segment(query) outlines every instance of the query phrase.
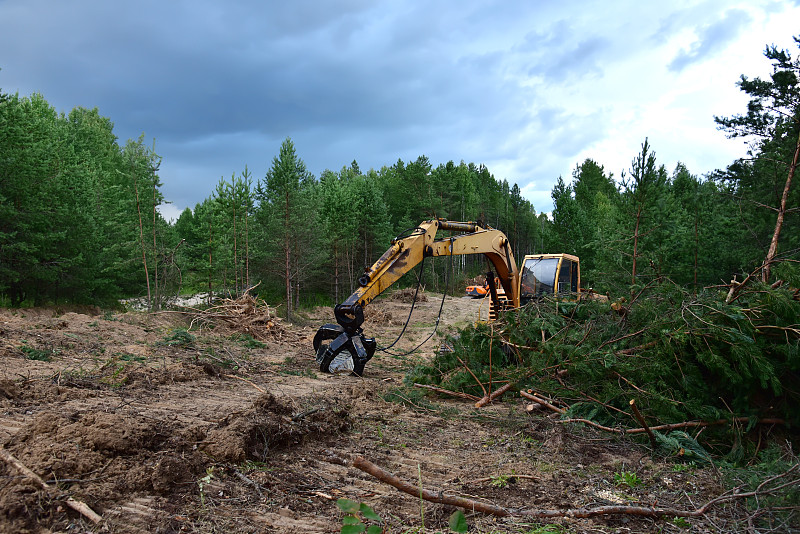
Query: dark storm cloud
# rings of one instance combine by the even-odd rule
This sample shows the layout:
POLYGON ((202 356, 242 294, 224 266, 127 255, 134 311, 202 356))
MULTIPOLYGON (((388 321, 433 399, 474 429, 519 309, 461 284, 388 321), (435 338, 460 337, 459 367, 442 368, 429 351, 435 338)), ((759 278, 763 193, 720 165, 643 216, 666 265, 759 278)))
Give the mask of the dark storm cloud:
POLYGON ((691 64, 697 63, 720 51, 729 43, 738 37, 743 29, 751 19, 747 13, 741 10, 733 9, 726 12, 722 19, 697 30, 697 40, 686 50, 681 50, 670 63, 668 67, 672 71, 679 72, 691 64))
MULTIPOLYGON (((263 178, 284 138, 291 137, 310 171, 318 176, 325 168, 337 170, 356 159, 363 171, 426 155, 434 165, 452 160, 487 164, 496 177, 525 186, 534 182, 545 203, 550 202, 546 184, 567 173, 581 152, 631 128, 615 124, 648 105, 633 98, 659 99, 660 93, 637 94, 628 72, 641 73, 643 56, 669 51, 673 72, 721 52, 750 20, 742 11, 730 10, 722 17, 715 2, 695 0, 657 8, 648 5, 580 2, 564 5, 538 0, 510 3, 499 0, 429 1, 385 0, 264 2, 249 0, 222 3, 209 0, 110 2, 106 0, 0 0, 0 87, 5 92, 40 93, 60 112, 79 106, 95 108, 112 120, 121 142, 144 133, 164 159, 160 171, 166 197, 180 207, 193 206, 208 196, 219 179, 249 168, 255 179, 263 178), (675 56, 673 36, 697 25, 697 43, 675 56)), ((720 82, 731 88, 740 71, 720 82)), ((653 74, 663 76, 664 64, 653 65, 653 74)), ((780 3, 758 9, 783 9, 780 3)), ((670 90, 669 79, 657 90, 670 90)))
MULTIPOLYGON (((347 50, 337 49, 336 43, 352 38, 340 11, 335 18, 315 4, 292 4, 294 12, 280 7, 266 11, 255 3, 246 12, 239 3, 219 17, 211 5, 191 4, 195 9, 176 11, 177 4, 166 4, 155 9, 122 7, 109 3, 96 3, 84 12, 63 4, 56 18, 70 30, 56 32, 46 26, 26 36, 22 30, 17 39, 27 53, 18 56, 18 65, 25 63, 29 86, 52 85, 55 78, 61 98, 101 107, 121 124, 142 123, 166 135, 201 135, 257 129, 266 133, 284 132, 290 124, 303 130, 319 119, 338 119, 346 112, 353 118, 369 115, 385 121, 394 108, 379 105, 364 95, 373 90, 391 99, 393 91, 365 79, 360 69, 376 62, 368 56, 347 57, 347 50)), ((392 69, 379 68, 377 73, 384 78, 392 75, 392 69)))
MULTIPOLYGON (((603 45, 602 39, 588 37, 562 48, 563 53, 550 57, 541 43, 531 42, 536 58, 522 50, 509 51, 512 43, 494 45, 497 28, 512 28, 530 13, 543 14, 543 8, 535 5, 515 11, 494 3, 467 3, 441 17, 442 7, 436 3, 425 5, 359 2, 333 6, 311 1, 275 5, 252 2, 233 3, 222 8, 211 2, 121 5, 98 1, 69 4, 35 1, 29 4, 15 3, 9 15, 16 18, 16 35, 5 38, 21 45, 10 67, 23 95, 40 90, 56 108, 95 107, 115 122, 117 136, 156 138, 156 150, 165 157, 161 171, 167 195, 180 205, 193 205, 202 187, 249 165, 261 178, 283 138, 291 136, 311 171, 318 174, 325 168, 337 169, 355 159, 366 169, 426 155, 434 162, 515 159, 520 149, 514 142, 515 132, 539 123, 532 95, 518 89, 527 67, 538 62, 537 74, 558 81, 568 75, 596 69, 596 53, 603 45), (483 47, 472 43, 484 39, 483 47)), ((546 33, 549 44, 566 38, 569 28, 563 23, 546 33)))

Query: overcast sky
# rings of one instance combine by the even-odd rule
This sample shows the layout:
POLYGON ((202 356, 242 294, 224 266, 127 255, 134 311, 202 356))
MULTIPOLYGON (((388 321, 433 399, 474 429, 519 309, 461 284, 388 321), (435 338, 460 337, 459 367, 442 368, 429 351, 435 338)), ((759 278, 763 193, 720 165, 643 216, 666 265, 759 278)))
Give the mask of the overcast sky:
POLYGON ((0 90, 27 96, 37 91, 60 112, 79 106, 95 108, 113 121, 120 144, 142 134, 163 158, 160 174, 171 208, 164 211, 168 217, 207 198, 219 179, 249 168, 255 178, 263 178, 284 139, 291 136, 300 157, 317 177, 325 169, 338 170, 356 160, 363 171, 426 155, 435 166, 450 160, 485 164, 496 178, 518 184, 537 211, 551 211, 550 192, 559 175, 569 180, 575 165, 590 157, 618 177, 631 162, 646 137, 670 174, 679 161, 700 177, 745 155, 746 145, 717 131, 712 117, 744 113, 747 97, 735 86, 740 75, 767 76, 771 66, 762 53, 768 43, 798 53, 791 36, 800 35, 800 0, 762 1, 608 1, 370 0, 216 1, 0 0, 0 90))

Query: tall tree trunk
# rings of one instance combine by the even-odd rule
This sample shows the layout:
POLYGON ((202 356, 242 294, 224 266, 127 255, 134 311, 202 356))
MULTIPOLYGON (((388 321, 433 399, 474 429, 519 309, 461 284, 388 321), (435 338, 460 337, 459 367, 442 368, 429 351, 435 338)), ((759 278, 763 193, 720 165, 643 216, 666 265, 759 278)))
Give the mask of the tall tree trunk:
POLYGON ((698 264, 699 242, 699 234, 698 230, 699 220, 699 208, 695 205, 695 236, 694 259, 694 288, 695 292, 697 291, 698 281, 698 264))
POLYGON ((348 245, 346 252, 346 257, 347 271, 349 283, 349 291, 351 294, 354 290, 353 282, 354 274, 354 263, 355 249, 354 245, 348 245))
POLYGON ((209 218, 209 250, 208 248, 209 256, 209 260, 208 291, 207 302, 208 306, 211 306, 213 301, 212 288, 212 280, 213 266, 212 257, 213 249, 212 228, 212 224, 209 218))
POLYGON ((339 295, 339 266, 338 247, 336 241, 334 244, 334 289, 335 301, 337 304, 340 302, 339 295))
POLYGON ((246 202, 247 202, 245 212, 245 289, 250 288, 249 263, 249 237, 248 218, 250 206, 249 207, 250 202, 249 193, 246 202))
POLYGON ((159 281, 158 274, 158 256, 157 252, 156 229, 156 186, 154 180, 153 189, 153 247, 154 269, 154 280, 155 290, 154 301, 152 304, 152 309, 156 310, 160 309, 159 281))
POLYGON ((234 251, 234 293, 238 296, 240 289, 240 277, 238 259, 237 241, 236 220, 236 195, 235 178, 232 178, 232 198, 233 220, 233 229, 234 251))
POLYGON ((290 237, 290 215, 289 210, 290 204, 288 187, 285 194, 284 246, 285 256, 285 279, 286 301, 286 316, 287 320, 291 320, 292 304, 291 270, 290 255, 291 244, 290 237))
POLYGON ((799 136, 792 162, 790 166, 787 178, 782 195, 775 228, 768 252, 764 261, 762 273, 762 282, 767 283, 770 277, 772 264, 777 254, 778 243, 787 207, 788 196, 800 153, 800 136, 799 136))
POLYGON ((148 305, 149 309, 152 305, 151 290, 147 263, 143 235, 143 225, 140 202, 138 191, 138 184, 135 172, 133 173, 135 190, 136 203, 139 221, 140 239, 140 244, 142 251, 143 265, 146 278, 148 305))
POLYGON ((637 269, 638 248, 639 230, 640 222, 641 220, 642 206, 640 205, 637 210, 634 234, 633 260, 632 263, 632 276, 631 285, 635 284, 637 269))

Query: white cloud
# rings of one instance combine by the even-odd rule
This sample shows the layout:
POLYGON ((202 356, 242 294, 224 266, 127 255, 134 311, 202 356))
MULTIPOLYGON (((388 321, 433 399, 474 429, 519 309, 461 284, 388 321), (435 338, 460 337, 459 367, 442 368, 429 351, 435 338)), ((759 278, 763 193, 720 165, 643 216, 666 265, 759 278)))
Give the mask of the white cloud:
POLYGON ((166 221, 171 222, 175 222, 179 218, 181 213, 185 210, 178 207, 173 204, 169 203, 170 204, 162 204, 158 207, 158 211, 166 221))

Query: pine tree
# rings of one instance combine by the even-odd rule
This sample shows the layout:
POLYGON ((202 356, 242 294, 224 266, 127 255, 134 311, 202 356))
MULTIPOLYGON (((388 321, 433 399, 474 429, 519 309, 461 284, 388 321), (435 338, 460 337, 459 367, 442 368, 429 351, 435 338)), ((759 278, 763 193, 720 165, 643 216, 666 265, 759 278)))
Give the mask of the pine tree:
MULTIPOLYGON (((764 54, 772 63, 773 71, 768 81, 760 78, 750 79, 742 75, 738 84, 740 89, 750 96, 747 113, 730 117, 714 117, 716 121, 729 137, 743 136, 756 139, 751 146, 750 154, 755 159, 751 162, 740 161, 730 168, 726 178, 733 180, 740 198, 756 203, 775 212, 775 221, 768 247, 762 265, 762 281, 767 282, 770 278, 772 267, 778 256, 778 248, 787 215, 797 212, 798 194, 792 194, 792 185, 800 154, 800 59, 792 58, 788 51, 778 49, 773 45, 766 48, 764 54), (764 191, 765 183, 771 188, 764 191), (765 197, 770 204, 764 204, 765 197), (751 181, 750 176, 757 178, 751 181)), ((793 245, 799 244, 796 231, 790 234, 793 245)), ((800 37, 794 37, 795 42, 800 46, 800 37)), ((792 224, 797 229, 796 217, 792 224)))
POLYGON ((316 211, 313 207, 313 177, 306 169, 304 162, 297 156, 294 145, 290 138, 286 138, 265 177, 257 186, 256 195, 260 202, 261 219, 267 226, 265 245, 269 247, 271 253, 267 260, 269 264, 264 266, 267 272, 276 273, 284 284, 287 319, 291 319, 293 308, 299 300, 300 283, 310 275, 302 269, 309 266, 305 261, 304 255, 318 249, 315 242, 316 211))
POLYGON ((658 215, 662 212, 665 199, 667 178, 666 171, 663 166, 657 168, 655 154, 651 149, 646 138, 641 151, 632 162, 630 175, 622 177, 622 204, 628 219, 631 266, 631 285, 635 285, 641 268, 640 258, 645 257, 648 248, 652 249, 652 244, 657 243, 651 234, 664 224, 664 219, 658 215))

